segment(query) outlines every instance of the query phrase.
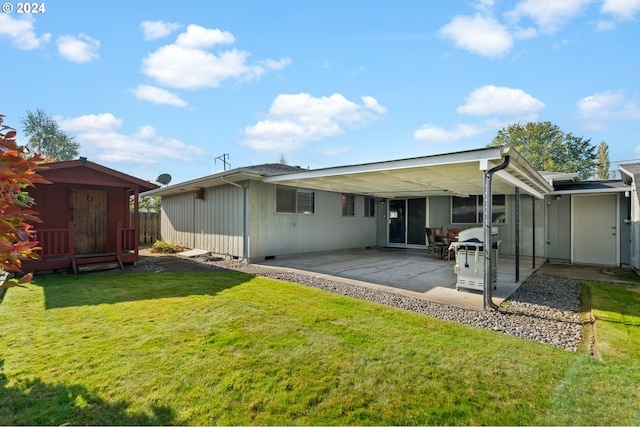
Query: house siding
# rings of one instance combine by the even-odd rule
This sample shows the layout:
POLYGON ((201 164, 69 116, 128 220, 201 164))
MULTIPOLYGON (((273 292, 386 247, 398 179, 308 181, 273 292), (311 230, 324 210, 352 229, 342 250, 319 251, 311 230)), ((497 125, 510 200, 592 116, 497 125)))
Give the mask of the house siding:
MULTIPOLYGON (((463 228, 482 227, 482 224, 451 224, 451 196, 431 196, 429 200, 429 214, 427 220, 430 225, 435 227, 442 226, 447 230, 453 228, 463 228)), ((506 195, 506 224, 495 224, 498 229, 498 234, 501 241, 499 252, 502 255, 515 255, 515 195, 506 195)), ((531 196, 522 195, 520 203, 520 256, 531 256, 533 252, 532 238, 533 228, 531 210, 531 196)), ((545 224, 544 205, 542 201, 536 200, 535 228, 536 248, 536 256, 544 256, 544 228, 545 224)))
POLYGON ((620 260, 621 264, 631 265, 632 236, 632 229, 630 219, 630 198, 623 195, 620 196, 620 216, 619 221, 620 243, 620 260))
POLYGON ((161 211, 161 235, 163 240, 167 242, 192 248, 195 244, 194 225, 194 210, 195 202, 193 193, 185 193, 185 194, 166 196, 162 198, 161 211))
MULTIPOLYGON (((355 216, 351 217, 342 216, 341 193, 315 191, 315 214, 305 214, 276 213, 275 185, 252 181, 249 187, 250 219, 249 224, 250 258, 255 259, 273 256, 375 246, 377 241, 377 222, 375 217, 364 217, 364 196, 355 195, 355 216)), ((376 217, 381 214, 377 210, 376 217)))
POLYGON ((548 196, 544 198, 547 206, 547 236, 545 244, 547 253, 547 258, 552 259, 567 260, 571 259, 571 195, 557 196, 548 196))
POLYGON ((244 257, 244 189, 229 185, 224 185, 205 189, 204 194, 204 199, 196 199, 193 193, 182 194, 164 197, 162 202, 161 233, 164 240, 188 247, 236 257, 244 257))
MULTIPOLYGON (((543 200, 537 199, 527 195, 521 195, 520 200, 520 213, 519 217, 520 229, 520 256, 533 256, 534 252, 536 257, 545 257, 545 204, 543 200), (532 206, 535 206, 535 229, 534 226, 534 218, 532 206)), ((501 241, 500 254, 509 255, 515 255, 516 251, 515 226, 516 222, 515 195, 507 195, 506 200, 506 224, 498 224, 499 234, 501 241)))

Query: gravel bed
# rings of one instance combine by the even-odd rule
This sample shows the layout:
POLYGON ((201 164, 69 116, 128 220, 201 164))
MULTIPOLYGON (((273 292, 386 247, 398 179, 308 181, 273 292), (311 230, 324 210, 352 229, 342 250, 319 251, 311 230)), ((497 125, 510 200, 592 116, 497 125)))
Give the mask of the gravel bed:
POLYGON ((227 269, 247 271, 257 275, 296 283, 351 297, 357 298, 423 314, 432 317, 496 331, 521 338, 533 340, 570 351, 577 351, 581 339, 582 329, 580 318, 580 303, 581 281, 545 275, 538 272, 530 276, 496 311, 476 311, 453 307, 421 299, 326 279, 300 273, 275 272, 236 260, 222 260, 218 258, 198 257, 195 261, 227 269))

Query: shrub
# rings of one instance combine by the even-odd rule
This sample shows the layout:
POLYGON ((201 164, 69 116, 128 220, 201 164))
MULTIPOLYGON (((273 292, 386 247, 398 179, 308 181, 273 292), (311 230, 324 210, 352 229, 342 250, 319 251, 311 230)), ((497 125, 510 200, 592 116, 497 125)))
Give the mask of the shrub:
POLYGON ((154 253, 175 253, 182 252, 189 249, 185 247, 171 242, 166 242, 163 240, 157 240, 152 246, 153 247, 149 250, 154 253))
MULTIPOLYGON (((12 128, 3 124, 4 115, 0 114, 0 270, 15 272, 21 272, 21 259, 39 259, 39 255, 35 251, 39 249, 37 241, 33 240, 35 232, 28 222, 35 223, 43 222, 38 218, 38 212, 30 209, 33 200, 24 189, 37 183, 49 183, 34 171, 44 159, 38 154, 31 156, 25 147, 16 145, 16 131, 12 128)), ((0 289, 5 289, 12 286, 18 286, 31 280, 31 274, 19 279, 12 279, 4 283, 0 283, 0 289)))

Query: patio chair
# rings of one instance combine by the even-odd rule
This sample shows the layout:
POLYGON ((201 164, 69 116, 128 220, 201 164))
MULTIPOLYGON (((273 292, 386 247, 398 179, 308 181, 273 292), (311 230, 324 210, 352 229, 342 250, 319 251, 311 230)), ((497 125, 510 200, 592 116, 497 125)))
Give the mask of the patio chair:
POLYGON ((430 252, 432 257, 435 258, 437 253, 441 259, 444 255, 444 251, 448 249, 448 244, 445 237, 443 235, 443 227, 427 227, 426 229, 428 246, 427 247, 428 254, 430 252))
MULTIPOLYGON (((447 231, 447 237, 449 245, 453 242, 457 242, 458 240, 458 235, 462 230, 463 232, 464 228, 449 228, 447 231)), ((447 261, 451 260, 455 255, 454 251, 450 251, 448 250, 446 255, 445 258, 447 261)))

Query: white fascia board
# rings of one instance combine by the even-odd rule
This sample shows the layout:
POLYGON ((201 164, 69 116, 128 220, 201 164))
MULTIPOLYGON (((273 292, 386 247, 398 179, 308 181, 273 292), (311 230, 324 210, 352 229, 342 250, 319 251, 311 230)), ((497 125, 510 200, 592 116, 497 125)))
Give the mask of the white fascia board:
POLYGON ((517 187, 529 194, 539 199, 544 199, 544 194, 523 181, 508 173, 510 172, 504 170, 500 170, 494 174, 505 181, 511 183, 515 187, 517 187))
POLYGON ((264 182, 274 183, 310 179, 316 179, 326 177, 372 172, 382 172, 413 168, 439 166, 460 163, 476 162, 486 160, 498 160, 502 159, 503 147, 493 147, 480 150, 468 151, 438 155, 406 159, 365 164, 334 167, 270 176, 264 178, 264 182))
POLYGON ((547 194, 551 196, 560 195, 583 194, 590 194, 613 193, 622 193, 633 190, 631 186, 625 186, 623 187, 617 187, 602 189, 596 189, 574 190, 566 190, 554 191, 547 194))
POLYGON ((226 171, 184 182, 141 193, 141 196, 157 196, 159 197, 173 195, 196 190, 200 188, 205 188, 227 184, 233 184, 238 181, 250 179, 262 179, 262 175, 252 170, 234 169, 236 170, 226 171))

